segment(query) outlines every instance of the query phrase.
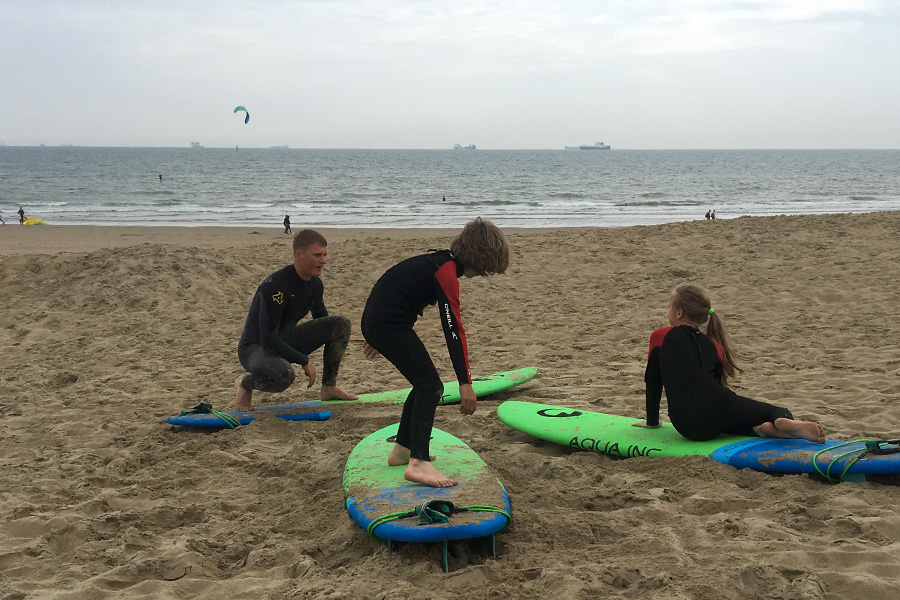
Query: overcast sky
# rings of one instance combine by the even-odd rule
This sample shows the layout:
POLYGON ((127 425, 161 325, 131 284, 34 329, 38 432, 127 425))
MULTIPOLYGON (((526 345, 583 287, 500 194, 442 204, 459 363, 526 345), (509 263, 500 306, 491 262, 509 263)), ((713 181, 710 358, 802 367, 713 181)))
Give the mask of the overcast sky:
POLYGON ((166 0, 88 1, 4 0, 0 20, 0 142, 8 145, 187 146, 194 140, 208 146, 351 148, 448 148, 457 143, 488 149, 551 148, 602 141, 622 149, 714 148, 899 148, 900 140, 900 3, 896 0, 552 0, 355 0, 307 1, 166 0), (248 125, 232 109, 245 105, 252 116, 248 125))

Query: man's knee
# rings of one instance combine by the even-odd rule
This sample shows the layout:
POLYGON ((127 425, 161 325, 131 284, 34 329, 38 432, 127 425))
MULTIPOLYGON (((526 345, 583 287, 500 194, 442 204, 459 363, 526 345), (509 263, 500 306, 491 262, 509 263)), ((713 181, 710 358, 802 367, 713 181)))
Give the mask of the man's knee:
POLYGON ((336 340, 349 340, 351 331, 351 324, 349 319, 343 316, 334 316, 334 329, 332 338, 336 340))
POLYGON ((275 380, 276 391, 284 391, 293 383, 296 377, 294 369, 290 364, 286 369, 279 373, 275 380))
POLYGON ((256 390, 268 392, 281 392, 289 388, 295 379, 295 371, 289 363, 284 369, 274 370, 264 373, 256 373, 254 379, 255 379, 254 386, 256 390))

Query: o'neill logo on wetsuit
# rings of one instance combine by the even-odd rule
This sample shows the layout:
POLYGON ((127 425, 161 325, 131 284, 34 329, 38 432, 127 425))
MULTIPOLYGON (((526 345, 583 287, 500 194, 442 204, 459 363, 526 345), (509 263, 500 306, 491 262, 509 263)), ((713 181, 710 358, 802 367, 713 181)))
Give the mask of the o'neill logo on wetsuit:
MULTIPOLYGON (((449 329, 452 330, 453 328, 451 311, 448 303, 445 303, 444 307, 445 309, 445 314, 449 329)), ((452 339, 458 339, 457 334, 451 331, 452 339)))
POLYGON ((280 291, 278 292, 272 296, 272 298, 276 303, 280 305, 283 304, 284 300, 284 294, 280 291))

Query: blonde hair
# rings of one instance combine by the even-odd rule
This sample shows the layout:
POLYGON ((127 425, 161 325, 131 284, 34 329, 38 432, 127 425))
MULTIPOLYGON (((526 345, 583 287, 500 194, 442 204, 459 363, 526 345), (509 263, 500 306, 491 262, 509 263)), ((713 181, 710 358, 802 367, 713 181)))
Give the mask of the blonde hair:
POLYGON ((465 268, 470 268, 479 275, 503 274, 509 265, 509 247, 503 234, 498 227, 488 220, 484 220, 479 217, 466 224, 462 231, 450 245, 450 251, 461 265, 465 268))
POLYGON ((683 284, 676 287, 672 292, 671 301, 674 308, 683 310, 687 318, 698 326, 708 322, 705 334, 717 342, 722 347, 724 355, 722 384, 727 385, 728 377, 734 377, 736 373, 743 373, 742 369, 736 364, 736 358, 742 358, 732 349, 727 336, 722 318, 712 309, 710 300, 704 289, 692 284, 683 284))

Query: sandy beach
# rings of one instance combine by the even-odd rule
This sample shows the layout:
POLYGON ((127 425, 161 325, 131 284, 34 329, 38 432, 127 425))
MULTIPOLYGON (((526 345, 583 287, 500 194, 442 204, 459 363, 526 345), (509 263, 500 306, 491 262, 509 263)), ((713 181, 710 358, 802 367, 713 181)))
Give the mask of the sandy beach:
MULTIPOLYGON (((744 218, 616 229, 508 230, 513 259, 506 275, 461 281, 463 317, 475 376, 535 365, 539 376, 519 388, 484 398, 473 416, 461 415, 457 406, 439 407, 435 425, 466 441, 497 472, 512 500, 514 523, 497 537, 496 559, 478 542, 450 543, 450 573, 442 572, 439 545, 406 544, 394 551, 371 540, 347 515, 341 481, 347 454, 367 434, 399 420, 400 405, 342 405, 328 421, 290 423, 268 418, 234 431, 208 432, 171 427, 164 418, 203 401, 225 410, 234 406, 233 380, 242 372, 235 350, 252 294, 262 278, 291 261, 290 239, 279 228, 157 228, 5 225, 0 233, 0 600, 186 599, 524 599, 893 599, 900 584, 900 516, 897 481, 831 484, 814 477, 739 470, 701 458, 616 458, 546 443, 508 428, 495 417, 500 401, 518 399, 643 417, 643 378, 649 333, 664 324, 669 291, 686 280, 706 287, 738 350, 749 357, 733 386, 739 393, 786 406, 799 418, 818 421, 833 439, 900 438, 900 212, 863 214, 744 218)), ((403 388, 407 383, 385 360, 365 360, 358 320, 376 277, 400 259, 448 244, 457 230, 324 230, 330 250, 323 277, 328 311, 350 317, 354 331, 338 384, 356 394, 403 388)), ((435 308, 416 326, 446 381, 453 377, 435 308)), ((298 382, 281 394, 255 394, 256 404, 315 400, 317 393, 298 382)))

